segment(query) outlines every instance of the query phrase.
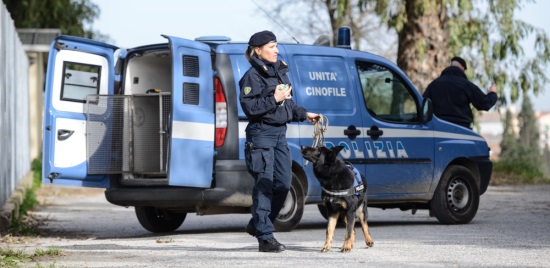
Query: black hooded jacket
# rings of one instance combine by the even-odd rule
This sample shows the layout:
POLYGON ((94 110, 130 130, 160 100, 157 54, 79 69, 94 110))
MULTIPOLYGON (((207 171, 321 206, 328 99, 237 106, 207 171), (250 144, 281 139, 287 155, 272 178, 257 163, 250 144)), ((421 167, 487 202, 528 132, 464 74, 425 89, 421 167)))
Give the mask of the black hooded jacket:
POLYGON ((469 128, 473 120, 472 111, 470 107, 470 102, 476 109, 486 111, 495 105, 497 98, 497 94, 493 92, 487 94, 483 93, 481 89, 469 81, 463 71, 459 68, 455 66, 450 66, 443 70, 440 77, 431 82, 426 89, 423 96, 432 100, 434 113, 438 118, 469 128))
POLYGON ((250 62, 252 66, 244 75, 239 82, 240 90, 240 100, 241 106, 248 119, 252 122, 261 122, 273 125, 283 125, 292 121, 304 121, 307 117, 307 110, 297 105, 290 99, 277 103, 273 94, 277 85, 282 84, 291 84, 286 74, 288 71, 288 66, 282 60, 272 64, 263 61, 257 58, 252 58, 250 62))

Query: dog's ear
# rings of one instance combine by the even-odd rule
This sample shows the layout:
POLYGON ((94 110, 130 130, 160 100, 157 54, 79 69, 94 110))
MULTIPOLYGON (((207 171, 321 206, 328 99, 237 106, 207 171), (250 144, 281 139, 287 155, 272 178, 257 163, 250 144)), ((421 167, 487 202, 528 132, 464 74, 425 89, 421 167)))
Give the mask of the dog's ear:
POLYGON ((345 148, 344 146, 334 146, 336 147, 332 147, 331 150, 335 153, 333 154, 338 155, 341 150, 345 148))
POLYGON ((325 158, 325 164, 331 164, 335 162, 338 154, 344 147, 342 146, 338 146, 330 148, 330 150, 327 150, 325 158))

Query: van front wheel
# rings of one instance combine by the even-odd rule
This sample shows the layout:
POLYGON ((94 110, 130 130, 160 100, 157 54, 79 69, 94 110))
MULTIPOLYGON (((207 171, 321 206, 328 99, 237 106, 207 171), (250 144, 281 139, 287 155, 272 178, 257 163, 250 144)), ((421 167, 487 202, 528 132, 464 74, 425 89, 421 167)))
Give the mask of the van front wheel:
POLYGON ((274 223, 273 222, 276 231, 287 232, 293 230, 299 223, 303 215, 304 209, 304 191, 302 185, 297 177, 293 172, 292 177, 292 181, 291 185, 290 190, 286 198, 284 205, 274 223))
POLYGON ((170 232, 178 229, 186 218, 186 213, 175 213, 165 209, 158 208, 152 207, 148 207, 136 206, 135 211, 137 218, 142 227, 147 230, 154 233, 170 232))
POLYGON ((462 166, 454 165, 448 167, 441 178, 430 205, 433 215, 437 218, 440 223, 447 224, 462 224, 470 222, 475 216, 478 209, 480 198, 479 191, 474 176, 470 170, 462 166))

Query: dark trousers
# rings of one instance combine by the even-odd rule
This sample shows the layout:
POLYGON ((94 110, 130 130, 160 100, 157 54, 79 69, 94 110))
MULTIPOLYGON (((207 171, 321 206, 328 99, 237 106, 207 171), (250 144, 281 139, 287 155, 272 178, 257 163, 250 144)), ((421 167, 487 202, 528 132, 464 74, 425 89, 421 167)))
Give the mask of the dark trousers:
POLYGON ((245 154, 249 171, 253 176, 255 180, 255 185, 253 191, 253 207, 252 218, 249 224, 253 225, 256 230, 256 237, 259 241, 266 240, 273 237, 274 228, 273 223, 280 211, 283 205, 290 188, 292 177, 290 151, 286 139, 286 125, 278 126, 273 126, 259 122, 249 124, 246 129, 246 136, 247 142, 251 143, 250 150, 245 150, 245 154))

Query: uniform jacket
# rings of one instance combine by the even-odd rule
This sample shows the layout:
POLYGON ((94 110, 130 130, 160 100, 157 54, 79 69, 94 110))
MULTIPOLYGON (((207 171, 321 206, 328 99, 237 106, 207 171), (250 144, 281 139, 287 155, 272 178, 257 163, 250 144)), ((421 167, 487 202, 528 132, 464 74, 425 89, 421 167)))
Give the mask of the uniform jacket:
POLYGON ((497 94, 493 92, 487 94, 483 93, 481 89, 469 81, 463 71, 459 68, 455 66, 450 66, 443 70, 440 77, 431 82, 426 89, 423 96, 432 100, 434 114, 439 118, 469 128, 473 118, 472 111, 470 107, 470 103, 477 109, 487 111, 496 103, 497 98, 497 94))
POLYGON ((273 94, 275 89, 278 84, 291 84, 286 74, 288 71, 288 67, 284 61, 278 61, 273 64, 265 62, 257 58, 252 58, 250 62, 252 66, 244 75, 239 82, 240 88, 240 103, 243 110, 246 115, 251 122, 262 122, 273 125, 283 125, 292 121, 304 121, 307 117, 307 111, 303 108, 297 105, 290 99, 277 103, 273 94))

